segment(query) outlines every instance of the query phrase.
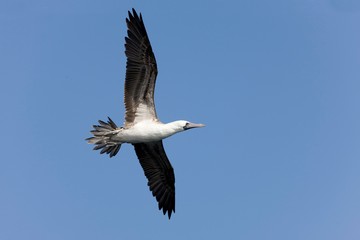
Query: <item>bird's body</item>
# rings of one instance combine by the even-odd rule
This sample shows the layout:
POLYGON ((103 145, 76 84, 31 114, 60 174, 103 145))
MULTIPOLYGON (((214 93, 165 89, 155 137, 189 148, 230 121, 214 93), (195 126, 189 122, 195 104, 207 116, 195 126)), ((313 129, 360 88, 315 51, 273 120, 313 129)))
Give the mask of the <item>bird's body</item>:
POLYGON ((116 142, 123 143, 129 143, 133 144, 138 143, 142 143, 158 141, 162 140, 180 131, 183 131, 182 127, 177 124, 179 122, 173 122, 165 124, 156 120, 145 120, 132 125, 130 128, 122 127, 114 131, 111 139, 116 142))
POLYGON ((175 134, 175 130, 167 125, 169 124, 164 124, 160 122, 151 120, 144 120, 134 125, 130 128, 125 128, 117 134, 114 138, 121 142, 131 143, 135 143, 159 141, 168 137, 175 134))
POLYGON ((128 28, 128 37, 126 37, 125 51, 127 58, 124 101, 126 110, 124 127, 119 127, 109 118, 107 122, 99 120, 99 125, 93 125, 94 130, 91 131, 93 137, 88 138, 88 143, 95 145, 94 149, 109 154, 111 158, 116 155, 123 143, 129 143, 133 145, 141 165, 148 180, 149 187, 159 204, 159 209, 162 209, 164 214, 168 213, 170 219, 171 213, 175 211, 175 178, 173 169, 167 157, 163 147, 162 140, 176 133, 193 128, 203 127, 203 124, 196 124, 181 120, 172 122, 165 124, 158 119, 155 108, 154 99, 154 92, 157 73, 157 66, 141 15, 139 16, 133 8, 133 11, 126 20, 128 28))

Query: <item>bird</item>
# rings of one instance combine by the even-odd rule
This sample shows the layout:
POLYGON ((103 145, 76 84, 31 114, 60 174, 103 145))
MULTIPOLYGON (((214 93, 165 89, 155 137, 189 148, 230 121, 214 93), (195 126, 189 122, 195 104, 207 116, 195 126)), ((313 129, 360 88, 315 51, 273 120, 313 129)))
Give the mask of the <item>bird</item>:
POLYGON ((170 219, 172 213, 175 213, 175 179, 174 170, 165 152, 162 140, 171 136, 177 133, 196 128, 204 127, 204 124, 197 124, 184 120, 180 120, 162 124, 157 115, 154 100, 154 91, 158 72, 156 60, 150 42, 141 13, 139 15, 133 7, 132 12, 128 11, 128 17, 126 18, 127 30, 127 35, 125 38, 125 54, 127 58, 124 90, 125 120, 123 126, 118 127, 110 117, 105 121, 99 120, 97 125, 93 125, 92 136, 86 139, 89 144, 94 144, 94 150, 100 150, 100 154, 108 154, 110 158, 115 156, 119 151, 122 144, 127 143, 133 145, 138 159, 147 179, 149 188, 158 203, 158 207, 170 219))

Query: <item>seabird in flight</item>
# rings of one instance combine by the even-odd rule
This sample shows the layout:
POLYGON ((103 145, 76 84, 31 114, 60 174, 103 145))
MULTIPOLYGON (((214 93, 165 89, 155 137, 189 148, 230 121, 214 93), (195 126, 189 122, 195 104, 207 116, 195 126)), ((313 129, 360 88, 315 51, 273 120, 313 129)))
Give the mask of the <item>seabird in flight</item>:
POLYGON ((158 71, 155 57, 143 22, 142 15, 138 15, 136 11, 132 8, 132 12, 128 12, 129 16, 126 20, 128 30, 125 39, 125 53, 127 58, 124 97, 125 109, 126 109, 124 126, 118 127, 109 117, 107 122, 99 120, 99 125, 93 125, 94 129, 90 132, 94 135, 87 139, 88 143, 95 145, 94 150, 101 150, 101 154, 105 153, 112 157, 116 155, 123 143, 129 143, 133 145, 138 158, 148 181, 148 185, 158 203, 159 209, 163 211, 164 215, 167 213, 170 220, 172 212, 175 212, 175 180, 174 171, 168 159, 163 146, 162 140, 173 135, 173 134, 194 128, 203 127, 203 124, 195 124, 188 121, 181 120, 172 122, 165 124, 160 121, 157 116, 154 101, 154 92, 156 79, 158 71))

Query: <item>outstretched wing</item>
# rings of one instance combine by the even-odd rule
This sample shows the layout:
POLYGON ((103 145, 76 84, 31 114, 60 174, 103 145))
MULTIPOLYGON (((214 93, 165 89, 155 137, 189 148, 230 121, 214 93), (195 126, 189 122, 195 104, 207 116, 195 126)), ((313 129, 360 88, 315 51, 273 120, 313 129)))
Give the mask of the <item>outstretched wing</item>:
POLYGON ((159 210, 163 209, 164 216, 167 211, 169 219, 170 219, 172 212, 175 212, 175 180, 174 171, 166 155, 165 151, 161 140, 156 142, 142 143, 133 144, 137 155, 141 165, 148 180, 148 185, 154 196, 158 202, 159 210))
POLYGON ((124 100, 126 109, 125 120, 126 125, 146 119, 157 119, 154 102, 154 91, 157 74, 157 66, 155 57, 143 22, 142 15, 139 16, 133 8, 132 13, 128 12, 129 16, 126 20, 128 29, 127 33, 128 35, 125 39, 125 53, 127 57, 125 88, 124 100))

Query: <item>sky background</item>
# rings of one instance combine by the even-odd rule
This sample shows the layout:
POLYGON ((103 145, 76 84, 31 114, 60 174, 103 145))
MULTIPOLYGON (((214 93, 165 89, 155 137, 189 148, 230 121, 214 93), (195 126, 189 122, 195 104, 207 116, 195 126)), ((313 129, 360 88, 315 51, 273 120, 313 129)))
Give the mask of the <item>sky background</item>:
POLYGON ((0 240, 151 239, 200 239, 349 240, 360 239, 360 2, 356 0, 311 0, 171 1, 140 1, 0 0, 0 105, 1 109, 0 206, 0 240), (205 128, 189 131, 173 136, 163 142, 176 174, 176 212, 169 221, 157 208, 157 204, 147 187, 147 181, 131 145, 124 145, 116 157, 110 159, 94 150, 85 141, 93 124, 109 116, 121 126, 124 117, 123 86, 125 71, 124 38, 126 34, 125 18, 132 7, 142 13, 157 60, 159 71, 155 98, 159 117, 164 122, 182 119, 206 124, 205 128))

